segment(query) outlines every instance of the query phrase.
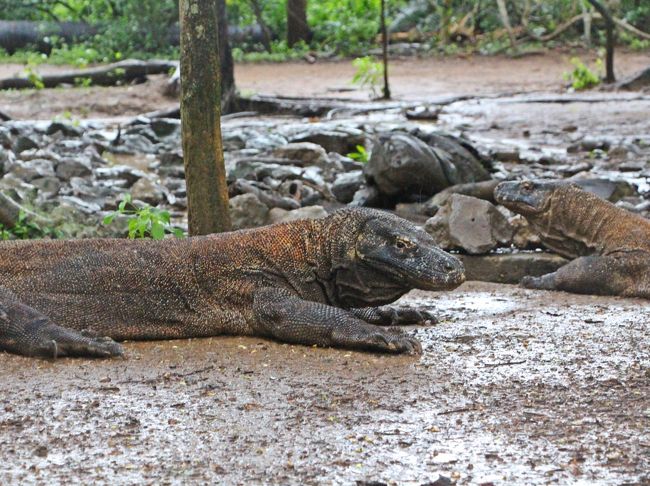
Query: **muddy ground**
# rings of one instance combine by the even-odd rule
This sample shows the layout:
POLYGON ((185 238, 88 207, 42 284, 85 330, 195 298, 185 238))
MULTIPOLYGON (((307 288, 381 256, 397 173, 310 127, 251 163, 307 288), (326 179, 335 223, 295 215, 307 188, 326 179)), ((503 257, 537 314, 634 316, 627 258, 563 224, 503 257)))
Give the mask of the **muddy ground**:
POLYGON ((648 484, 650 467, 650 308, 645 301, 524 290, 511 286, 468 282, 455 291, 442 294, 414 292, 404 298, 405 303, 436 309, 443 320, 436 326, 409 330, 423 341, 425 350, 421 358, 394 356, 286 345, 259 339, 228 337, 154 343, 129 343, 127 360, 95 361, 64 359, 53 362, 0 354, 0 481, 5 484, 92 482, 127 484, 206 483, 352 484, 356 481, 377 481, 395 484, 422 484, 444 476, 463 484, 648 484))
MULTIPOLYGON (((404 58, 392 60, 390 64, 391 90, 394 98, 400 100, 421 100, 453 96, 508 94, 536 91, 564 91, 567 84, 562 75, 574 69, 569 60, 576 56, 589 63, 598 56, 592 52, 561 50, 513 59, 505 56, 470 56, 463 58, 404 58)), ((131 116, 155 110, 175 107, 179 101, 163 96, 166 76, 152 76, 149 82, 139 85, 116 87, 62 88, 42 90, 0 91, 0 110, 17 119, 50 119, 69 115, 77 119, 131 116)), ((243 95, 258 94, 309 97, 331 97, 367 100, 370 95, 369 89, 357 89, 350 83, 355 71, 350 61, 321 61, 311 64, 305 62, 240 64, 235 66, 235 80, 238 88, 243 95)), ((616 52, 616 72, 620 79, 650 66, 650 52, 616 52)), ((0 64, 0 77, 19 75, 25 66, 13 64, 0 64)), ((44 73, 71 69, 68 67, 43 65, 38 68, 44 73)))
MULTIPOLYGON (((437 309, 442 318, 437 326, 408 330, 422 340, 426 351, 420 359, 286 345, 259 339, 220 337, 211 339, 127 344, 127 360, 95 361, 62 359, 55 362, 0 355, 0 483, 213 483, 352 484, 357 481, 420 485, 443 476, 461 484, 650 484, 650 305, 648 301, 525 290, 511 286, 470 282, 450 293, 412 293, 403 303, 437 309)), ((562 72, 569 70, 566 53, 516 59, 496 58, 405 60, 393 63, 393 90, 401 99, 422 100, 449 95, 501 95, 462 101, 446 106, 440 116, 440 127, 463 131, 481 146, 549 151, 559 157, 577 135, 648 138, 650 131, 650 95, 590 92, 578 102, 564 103, 571 95, 563 94, 562 72), (548 96, 565 98, 549 103, 548 96)), ((0 110, 22 119, 49 119, 70 110, 74 117, 128 116, 177 104, 158 93, 165 80, 157 77, 145 85, 116 88, 92 88, 0 93, 0 110)), ((241 90, 284 95, 367 97, 367 92, 342 92, 353 73, 349 63, 318 63, 237 66, 237 82, 241 90)), ((622 54, 617 59, 619 74, 631 73, 650 64, 650 54, 622 54)), ((396 117, 375 114, 372 122, 392 124, 396 117)), ((225 129, 248 120, 236 119, 225 122, 225 129)), ((621 161, 612 156, 612 170, 621 161)))

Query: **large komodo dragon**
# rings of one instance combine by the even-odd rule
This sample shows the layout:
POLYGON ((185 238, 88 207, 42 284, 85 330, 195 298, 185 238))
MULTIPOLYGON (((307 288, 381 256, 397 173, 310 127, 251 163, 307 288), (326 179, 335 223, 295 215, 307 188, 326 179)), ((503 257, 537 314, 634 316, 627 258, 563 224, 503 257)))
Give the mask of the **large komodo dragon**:
POLYGON ((525 277, 521 284, 526 288, 561 290, 577 293, 650 298, 650 221, 620 208, 570 183, 559 181, 523 181, 519 182, 504 182, 498 185, 494 194, 497 202, 524 216, 538 233, 544 245, 564 256, 575 259, 555 272, 538 277, 525 277))
POLYGON ((399 330, 378 325, 414 324, 433 319, 429 312, 384 306, 413 288, 432 290, 452 289, 464 281, 464 269, 460 261, 439 249, 428 234, 402 219, 376 209, 344 209, 320 220, 305 220, 225 234, 158 241, 108 239, 65 241, 8 242, 0 244, 0 349, 27 355, 113 356, 122 354, 122 347, 114 341, 197 337, 225 334, 271 337, 289 343, 356 348, 387 352, 421 353, 420 343, 399 330))

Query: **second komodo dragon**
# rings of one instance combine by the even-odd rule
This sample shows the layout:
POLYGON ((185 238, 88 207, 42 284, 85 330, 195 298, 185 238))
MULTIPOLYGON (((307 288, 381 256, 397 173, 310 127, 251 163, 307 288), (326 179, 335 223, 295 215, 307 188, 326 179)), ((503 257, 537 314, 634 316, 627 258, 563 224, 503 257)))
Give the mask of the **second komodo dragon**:
POLYGON ((122 347, 113 341, 200 337, 224 334, 261 336, 298 344, 343 347, 410 354, 421 352, 420 342, 396 329, 378 326, 421 323, 434 317, 415 309, 384 307, 411 289, 437 290, 454 288, 465 280, 461 262, 437 247, 430 236, 405 220, 385 212, 360 208, 341 210, 321 220, 306 220, 217 235, 158 241, 111 239, 54 241, 8 242, 0 244, 0 349, 26 355, 56 356, 68 355, 104 357, 122 354, 122 347))
POLYGON ((500 183, 493 193, 497 202, 524 216, 538 233, 543 244, 561 255, 575 259, 555 272, 538 277, 525 277, 521 284, 528 288, 565 291, 586 294, 615 295, 650 299, 650 220, 624 210, 572 184, 562 181, 513 181, 500 183))

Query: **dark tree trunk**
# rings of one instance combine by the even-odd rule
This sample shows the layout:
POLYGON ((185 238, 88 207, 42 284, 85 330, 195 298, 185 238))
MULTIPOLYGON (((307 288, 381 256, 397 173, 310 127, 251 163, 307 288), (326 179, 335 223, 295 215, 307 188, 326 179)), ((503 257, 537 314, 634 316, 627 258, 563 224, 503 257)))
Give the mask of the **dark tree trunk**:
POLYGON ((234 73, 234 64, 228 36, 228 29, 225 0, 216 0, 217 4, 218 31, 219 53, 220 57, 221 85, 221 109, 224 114, 229 113, 235 110, 236 99, 234 73))
POLYGON ((607 83, 611 83, 615 82, 614 65, 615 26, 615 22, 609 10, 598 0, 588 0, 593 6, 603 17, 606 23, 606 76, 605 80, 607 83))
POLYGON ((219 8, 224 5, 224 0, 179 0, 181 31, 181 114, 184 161, 188 203, 190 235, 207 234, 230 230, 230 222, 227 189, 220 124, 221 106, 221 86, 219 26, 225 22, 224 10, 219 8))
POLYGON ((307 22, 306 10, 307 0, 287 0, 287 42, 290 47, 300 41, 308 42, 309 40, 310 34, 307 22))
POLYGON ((271 34, 269 29, 263 17, 262 13, 262 9, 258 0, 250 0, 250 3, 256 18, 259 26, 262 31, 263 36, 262 41, 266 50, 271 53, 271 34))
POLYGON ((385 9, 385 0, 381 0, 381 21, 382 43, 383 67, 383 75, 384 79, 383 96, 384 99, 390 99, 391 96, 389 87, 388 70, 388 40, 386 24, 385 9))

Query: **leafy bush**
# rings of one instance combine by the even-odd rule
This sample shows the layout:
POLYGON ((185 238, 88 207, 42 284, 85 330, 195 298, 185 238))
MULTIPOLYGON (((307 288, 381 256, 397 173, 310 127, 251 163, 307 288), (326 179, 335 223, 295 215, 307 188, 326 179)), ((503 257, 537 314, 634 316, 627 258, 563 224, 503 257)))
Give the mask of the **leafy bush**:
POLYGON ((118 215, 124 215, 128 217, 128 236, 130 239, 145 238, 150 238, 156 240, 160 240, 164 238, 166 234, 171 234, 177 237, 184 237, 184 233, 180 228, 174 227, 171 223, 169 212, 146 205, 139 207, 133 206, 131 195, 125 194, 118 206, 117 210, 106 216, 103 220, 103 224, 107 225, 111 224, 118 215))
POLYGON ((370 157, 370 155, 366 149, 363 145, 356 145, 355 151, 347 154, 347 157, 362 163, 367 163, 370 157))
POLYGON ((54 238, 60 238, 62 235, 57 229, 46 226, 42 226, 30 219, 24 211, 20 211, 19 214, 18 219, 13 227, 7 227, 0 223, 0 239, 5 240, 22 240, 31 239, 54 238))
POLYGON ((379 85, 381 84, 383 76, 383 63, 379 62, 376 62, 374 58, 370 56, 364 56, 366 57, 357 58, 352 61, 353 66, 357 69, 352 79, 352 83, 360 86, 361 87, 366 87, 370 89, 373 97, 377 97, 379 85))
MULTIPOLYGON (((598 85, 601 81, 600 77, 592 71, 578 58, 572 58, 571 62, 574 66, 573 71, 564 75, 565 80, 570 81, 572 87, 576 90, 584 90, 598 85)), ((602 69, 602 59, 597 59, 596 64, 597 68, 602 69)))

